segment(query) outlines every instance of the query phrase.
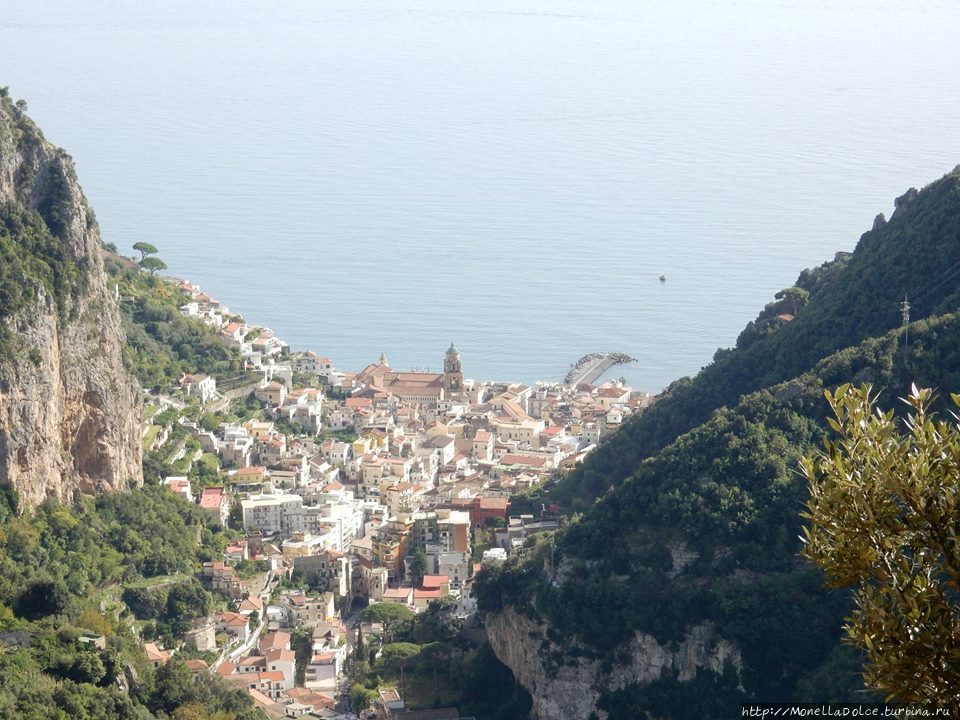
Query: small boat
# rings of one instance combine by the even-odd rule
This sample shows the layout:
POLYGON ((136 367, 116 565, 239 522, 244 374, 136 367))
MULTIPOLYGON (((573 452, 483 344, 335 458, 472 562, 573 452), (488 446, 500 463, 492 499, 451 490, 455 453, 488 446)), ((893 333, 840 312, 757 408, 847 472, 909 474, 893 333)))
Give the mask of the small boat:
POLYGON ((666 282, 666 276, 663 274, 662 273, 659 277, 659 279, 661 283, 666 282))

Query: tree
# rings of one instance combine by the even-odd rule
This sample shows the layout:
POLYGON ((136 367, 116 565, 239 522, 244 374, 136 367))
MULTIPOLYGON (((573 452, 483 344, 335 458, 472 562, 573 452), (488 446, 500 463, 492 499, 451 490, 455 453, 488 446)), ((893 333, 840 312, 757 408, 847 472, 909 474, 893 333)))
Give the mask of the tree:
MULTIPOLYGON (((869 387, 855 389, 847 385, 826 396, 835 416, 828 421, 838 437, 827 441, 821 455, 802 460, 802 470, 809 484, 803 554, 826 572, 831 587, 853 586, 856 608, 845 627, 849 642, 861 648, 866 654, 865 683, 884 691, 899 702, 926 702, 960 712, 957 690, 960 684, 960 601, 960 426, 932 417, 929 410, 933 395, 930 391, 913 389, 907 401, 911 410, 904 423, 907 432, 903 435, 892 411, 880 412, 869 387)), ((953 395, 953 402, 960 407, 960 396, 953 395)))
POLYGON ((432 642, 432 643, 422 646, 420 650, 420 657, 426 661, 431 667, 433 673, 434 685, 436 695, 434 699, 435 703, 439 705, 441 701, 440 694, 440 687, 438 679, 438 666, 442 664, 446 666, 450 659, 452 652, 452 647, 446 643, 442 642, 432 642))
POLYGON ((364 644, 362 632, 362 624, 358 622, 357 627, 356 641, 354 648, 355 658, 358 662, 364 660, 364 644))
POLYGON ((148 271, 152 275, 159 271, 167 270, 167 266, 161 259, 154 257, 146 257, 139 262, 139 266, 143 269, 148 271))
POLYGON ((388 672, 395 673, 406 667, 408 662, 417 657, 420 653, 420 646, 413 643, 405 642, 386 644, 382 650, 380 659, 384 667, 388 672))
POLYGON ((418 586, 421 584, 427 565, 428 559, 425 553, 422 549, 419 549, 407 555, 406 564, 412 585, 418 586))
POLYGON ((392 638, 392 631, 397 624, 411 620, 414 616, 413 612, 405 606, 395 603, 378 603, 365 608, 360 615, 361 620, 374 623, 379 623, 383 629, 384 641, 388 644, 392 638))
POLYGON ((356 712, 363 710, 370 706, 373 701, 377 698, 377 694, 374 690, 368 689, 359 683, 355 683, 350 687, 349 696, 352 709, 356 712))
POLYGON ((795 287, 789 287, 780 291, 775 294, 775 299, 784 301, 792 314, 796 315, 800 309, 806 305, 809 299, 809 292, 803 288, 795 287))
POLYGON ((138 242, 133 245, 133 249, 139 251, 141 254, 140 263, 149 255, 154 255, 158 253, 158 248, 151 244, 146 242, 138 242))
POLYGON ((70 594, 63 580, 42 578, 32 581, 21 593, 14 602, 14 612, 20 617, 30 620, 37 620, 43 617, 64 613, 70 604, 70 594))

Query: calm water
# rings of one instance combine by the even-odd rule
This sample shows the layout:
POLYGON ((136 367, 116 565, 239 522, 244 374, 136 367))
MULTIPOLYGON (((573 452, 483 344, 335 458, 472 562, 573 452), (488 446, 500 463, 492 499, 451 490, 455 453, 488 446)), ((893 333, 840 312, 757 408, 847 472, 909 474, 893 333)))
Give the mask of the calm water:
POLYGON ((295 346, 329 354, 343 369, 358 369, 385 351, 394 367, 438 367, 451 338, 460 346, 467 376, 533 380, 559 377, 580 354, 605 348, 630 353, 640 362, 620 371, 639 388, 654 390, 697 370, 802 269, 848 249, 905 188, 930 182, 960 162, 959 10, 955 2, 712 0, 653 3, 636 0, 342 0, 263 2, 169 0, 147 10, 138 2, 8 3, 0 14, 0 82, 24 99, 49 138, 72 153, 106 240, 126 249, 141 239, 156 244, 172 272, 192 279, 253 321, 267 324, 295 346))

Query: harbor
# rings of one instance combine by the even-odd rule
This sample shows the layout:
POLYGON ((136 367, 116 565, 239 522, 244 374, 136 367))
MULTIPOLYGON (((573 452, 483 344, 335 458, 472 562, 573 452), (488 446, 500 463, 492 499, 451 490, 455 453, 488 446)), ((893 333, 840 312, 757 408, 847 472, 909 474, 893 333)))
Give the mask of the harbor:
POLYGON ((593 383, 612 367, 616 365, 636 362, 635 358, 623 353, 590 353, 580 358, 577 362, 573 364, 563 380, 564 384, 576 385, 585 383, 589 384, 593 383))

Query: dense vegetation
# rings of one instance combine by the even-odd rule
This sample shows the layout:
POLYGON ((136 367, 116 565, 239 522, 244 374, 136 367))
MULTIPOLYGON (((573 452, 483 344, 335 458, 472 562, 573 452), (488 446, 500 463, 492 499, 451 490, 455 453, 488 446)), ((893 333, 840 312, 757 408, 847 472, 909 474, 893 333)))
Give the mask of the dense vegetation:
POLYGON ((210 374, 220 380, 229 380, 242 375, 242 363, 237 352, 229 347, 216 332, 198 320, 182 316, 178 308, 186 301, 174 284, 150 274, 145 274, 136 263, 113 254, 107 254, 105 265, 111 281, 119 286, 123 324, 127 339, 124 355, 125 362, 144 387, 161 387, 176 383, 184 372, 210 374))
POLYGON ((529 716, 531 697, 514 679, 509 669, 499 662, 477 628, 463 626, 463 622, 455 616, 456 602, 446 599, 431 602, 426 612, 415 615, 404 606, 388 603, 372 605, 364 611, 364 619, 384 625, 384 637, 359 638, 349 669, 353 682, 350 693, 354 709, 365 707, 375 699, 377 688, 386 685, 400 686, 407 705, 412 708, 457 707, 461 715, 481 717, 490 720, 524 720, 529 716))
POLYGON ((0 718, 48 719, 181 718, 229 720, 258 718, 246 695, 215 677, 197 679, 178 661, 154 672, 142 654, 140 633, 149 629, 136 619, 145 614, 146 597, 162 598, 159 621, 182 627, 192 618, 207 612, 217 601, 191 578, 201 561, 217 555, 226 541, 198 509, 167 489, 154 486, 124 494, 112 494, 78 500, 72 507, 48 500, 26 517, 16 517, 14 498, 6 496, 0 506, 0 685, 0 718), (106 648, 101 651, 78 641, 84 632, 106 637, 106 648))
POLYGON ((799 277, 795 287, 784 290, 741 334, 734 349, 718 351, 714 362, 695 378, 675 382, 653 406, 610 438, 580 467, 535 501, 555 501, 576 514, 555 539, 555 577, 549 577, 545 542, 533 543, 524 559, 482 571, 477 582, 480 608, 491 613, 508 604, 549 625, 541 660, 553 672, 572 652, 612 665, 625 660, 621 644, 637 631, 648 633, 668 647, 676 648, 693 626, 710 621, 720 637, 735 641, 743 653, 740 673, 700 674, 689 686, 668 675, 650 686, 629 688, 601 697, 601 706, 624 718, 655 708, 659 717, 723 717, 743 699, 862 700, 859 656, 839 643, 843 618, 853 609, 846 592, 822 590, 823 576, 799 558, 800 513, 808 491, 797 470, 800 457, 818 447, 827 430, 824 390, 848 381, 874 383, 886 407, 908 393, 910 383, 955 389, 960 378, 960 319, 950 312, 960 301, 960 171, 954 172, 902 205, 891 221, 864 235, 856 250, 799 277), (900 330, 899 303, 907 292, 913 307, 909 349, 900 330), (701 699, 693 712, 684 699, 692 694, 701 699))
POLYGON ((36 301, 38 290, 42 289, 55 303, 60 316, 65 318, 70 301, 78 296, 86 287, 84 271, 75 260, 68 242, 53 234, 38 212, 25 209, 12 201, 0 204, 0 322, 36 301))

